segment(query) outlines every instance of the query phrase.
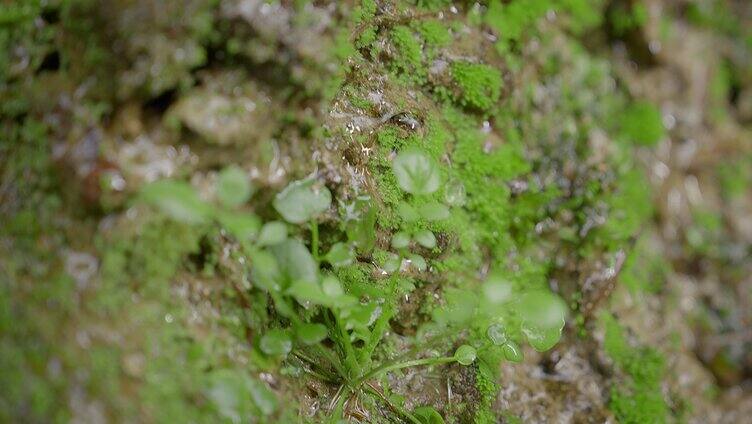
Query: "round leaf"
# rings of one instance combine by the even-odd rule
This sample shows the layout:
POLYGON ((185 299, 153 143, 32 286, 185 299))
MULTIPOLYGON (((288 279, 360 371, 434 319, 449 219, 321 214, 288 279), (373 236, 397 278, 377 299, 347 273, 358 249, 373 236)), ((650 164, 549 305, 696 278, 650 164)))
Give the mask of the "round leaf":
POLYGON ((416 254, 412 254, 407 256, 410 261, 412 266, 419 271, 423 271, 427 269, 427 264, 425 260, 422 256, 416 254))
POLYGON ((472 364, 475 360, 477 356, 476 349, 469 345, 462 345, 455 351, 454 358, 456 361, 462 365, 468 365, 472 364))
POLYGON ((273 221, 267 223, 262 227, 257 240, 257 244, 264 246, 272 245, 280 243, 287 238, 287 226, 283 222, 277 221, 273 221))
POLYGON ((331 192, 325 187, 316 187, 314 179, 307 179, 290 183, 282 192, 278 193, 273 202, 273 206, 282 216, 286 220, 291 223, 300 224, 308 221, 320 214, 329 208, 331 201, 331 192))
POLYGON ((143 201, 152 205, 176 221, 192 224, 205 222, 212 212, 211 207, 200 199, 193 187, 189 184, 182 181, 166 180, 160 180, 146 186, 141 190, 140 197, 143 201))
POLYGON ((421 151, 416 149, 412 149, 401 152, 394 160, 392 166, 397 182, 402 189, 410 193, 418 195, 424 195, 433 193, 439 188, 440 182, 440 175, 438 166, 428 155, 421 151))
POLYGON ((413 409, 412 414, 423 424, 444 424, 445 422, 443 418, 433 407, 427 406, 423 406, 413 409))
POLYGON ((415 239, 417 243, 426 248, 431 249, 436 247, 437 241, 435 236, 432 231, 428 230, 422 230, 415 234, 415 239))
POLYGON ((503 345, 508 341, 507 336, 503 326, 499 324, 493 324, 488 327, 487 331, 487 335, 493 344, 499 346, 503 345))
POLYGON ((508 361, 518 363, 523 360, 523 355, 521 350, 519 346, 515 342, 511 341, 507 341, 502 347, 502 352, 504 356, 508 361))
POLYGON ((334 244, 326 255, 324 259, 332 265, 332 266, 337 267, 345 266, 351 264, 354 260, 355 256, 353 250, 349 246, 344 243, 339 242, 334 244))
POLYGON ((409 245, 410 241, 410 236, 405 232, 398 232, 393 235, 391 243, 392 247, 396 249, 401 249, 405 248, 409 245))
POLYGON ((286 356, 292 349, 292 341, 286 331, 279 329, 273 329, 268 332, 260 339, 259 344, 260 349, 266 354, 272 356, 286 356))
POLYGON ((319 274, 318 272, 319 266, 303 243, 299 240, 295 239, 287 239, 280 243, 270 247, 271 250, 277 260, 281 273, 286 278, 288 283, 300 281, 313 282, 317 282, 319 274))
POLYGON ((312 345, 324 340, 327 336, 327 329, 324 325, 315 323, 306 323, 298 325, 295 329, 296 336, 303 344, 312 345))

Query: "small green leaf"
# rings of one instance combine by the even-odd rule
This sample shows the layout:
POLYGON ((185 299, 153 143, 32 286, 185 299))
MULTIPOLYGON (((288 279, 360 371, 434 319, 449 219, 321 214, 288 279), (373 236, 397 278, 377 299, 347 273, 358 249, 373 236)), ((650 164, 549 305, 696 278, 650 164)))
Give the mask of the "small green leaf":
POLYGON ((521 329, 527 339, 529 344, 538 352, 544 352, 554 347, 561 337, 561 328, 542 328, 531 325, 527 322, 523 322, 521 329))
POLYGON ((313 345, 325 339, 328 333, 327 329, 324 325, 315 323, 304 323, 295 327, 296 338, 306 345, 313 345))
POLYGON ((389 254, 389 255, 382 266, 382 269, 386 272, 392 274, 400 269, 402 260, 398 255, 394 254, 389 254))
POLYGON ((522 320, 521 325, 521 330, 532 347, 541 352, 551 349, 559 340, 564 326, 567 309, 566 304, 557 296, 549 291, 537 290, 522 294, 517 305, 522 320))
POLYGON ((425 271, 427 268, 427 264, 424 258, 421 256, 417 254, 411 254, 407 256, 407 258, 411 263, 412 266, 419 271, 425 271))
POLYGON ((261 351, 270 356, 286 356, 292 349, 292 341, 286 331, 281 329, 273 329, 269 331, 260 339, 259 344, 261 351))
POLYGON ((308 179, 291 182, 282 192, 277 194, 273 202, 273 206, 282 216, 286 220, 291 223, 299 224, 309 221, 328 209, 331 203, 331 192, 324 186, 317 186, 314 179, 308 179))
POLYGON ((288 283, 300 281, 313 282, 317 282, 319 274, 319 266, 303 243, 299 240, 289 238, 280 243, 272 246, 270 248, 276 259, 280 270, 285 277, 288 283))
POLYGON ((511 362, 517 363, 522 362, 523 358, 523 354, 519 346, 515 342, 511 341, 508 341, 501 347, 504 358, 511 362))
POLYGON ((487 335, 493 344, 497 346, 501 346, 505 344, 508 340, 506 333, 503 326, 499 324, 493 324, 488 327, 487 331, 487 335))
POLYGON ((413 222, 419 220, 420 216, 417 210, 410 205, 404 202, 400 202, 397 206, 397 214, 406 222, 413 222))
POLYGON ((231 234, 240 241, 245 241, 249 240, 258 233, 260 225, 260 221, 258 217, 250 213, 242 212, 222 212, 217 215, 218 222, 231 234))
POLYGON ((335 277, 329 276, 323 277, 322 286, 322 290, 326 296, 336 298, 345 294, 340 283, 335 277))
POLYGON ((420 215, 425 219, 429 221, 436 221, 448 219, 450 216, 450 210, 444 205, 440 203, 436 202, 433 202, 422 205, 420 208, 420 215))
POLYGON ((412 414, 423 424, 444 424, 445 422, 442 416, 433 407, 427 406, 423 406, 413 409, 412 414))
POLYGON ((405 232, 398 232, 393 235, 391 243, 392 247, 396 249, 402 249, 408 247, 410 240, 410 235, 405 232))
POLYGON ((426 248, 431 249, 436 248, 437 241, 432 231, 428 230, 422 230, 415 234, 415 239, 418 244, 426 248))
POLYGON ((344 315, 346 322, 346 327, 350 329, 367 330, 369 326, 371 326, 381 314, 382 310, 381 306, 373 302, 365 304, 356 304, 351 306, 344 315))
POLYGON ((567 308, 566 304, 556 295, 547 290, 536 290, 524 293, 520 297, 517 307, 524 322, 528 322, 530 327, 536 327, 544 330, 551 328, 560 330, 564 327, 567 308))
POLYGON ((174 220, 190 224, 205 223, 212 213, 212 209, 208 204, 201 200, 192 186, 186 182, 171 180, 160 180, 147 185, 141 190, 140 197, 141 200, 155 207, 174 220))
POLYGON ((461 345, 455 352, 454 357, 456 361, 462 365, 471 365, 475 360, 477 356, 477 352, 476 349, 469 345, 461 345))
POLYGON ((285 240, 288 234, 287 227, 283 222, 277 221, 272 221, 263 225, 259 234, 257 241, 258 244, 262 246, 266 246, 278 244, 285 240))
POLYGON ((251 274, 253 284, 262 289, 268 291, 277 291, 281 289, 280 285, 281 273, 276 259, 272 254, 264 250, 255 250, 250 254, 252 270, 251 274))
POLYGON ((322 305, 329 306, 332 299, 323 292, 321 287, 316 283, 304 281, 296 281, 286 291, 287 294, 293 296, 302 304, 309 302, 318 305, 322 305))
POLYGON ((332 265, 332 266, 337 267, 345 266, 350 264, 354 262, 355 256, 353 250, 349 246, 344 243, 339 242, 334 244, 331 248, 329 252, 325 255, 324 259, 332 265))
POLYGON ((232 208, 238 207, 248 201, 253 191, 252 186, 247 175, 243 170, 236 166, 228 166, 222 170, 219 174, 217 182, 216 193, 217 197, 221 204, 227 207, 232 208))
POLYGON ((439 188, 440 182, 440 174, 438 166, 428 155, 421 151, 416 149, 408 149, 398 154, 393 161, 392 166, 397 182, 402 189, 410 193, 418 195, 425 195, 433 193, 439 188))

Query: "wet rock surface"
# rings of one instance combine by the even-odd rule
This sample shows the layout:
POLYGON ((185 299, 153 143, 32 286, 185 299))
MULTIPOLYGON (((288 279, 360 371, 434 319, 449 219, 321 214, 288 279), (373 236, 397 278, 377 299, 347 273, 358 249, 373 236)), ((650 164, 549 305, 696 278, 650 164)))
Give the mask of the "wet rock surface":
MULTIPOLYGON (((539 1, 525 9, 521 0, 481 2, 165 1, 139 0, 9 7, 0 41, 11 55, 0 63, 1 130, 0 162, 0 386, 13 388, 0 396, 0 421, 157 422, 228 420, 258 422, 323 422, 343 396, 342 415, 351 422, 403 422, 414 409, 430 405, 448 422, 626 422, 744 422, 752 411, 752 93, 751 7, 745 1, 539 1), (447 365, 407 368, 367 383, 369 395, 343 395, 342 383, 317 373, 315 361, 301 354, 279 362, 258 349, 259 336, 286 319, 269 296, 255 294, 254 266, 239 239, 215 222, 184 226, 139 203, 139 193, 149 184, 163 179, 187 181, 202 201, 216 202, 219 173, 232 165, 254 186, 252 200, 238 209, 267 221, 281 220, 272 207, 274 195, 293 179, 311 177, 335 198, 319 219, 322 245, 333 246, 337 232, 367 215, 356 200, 367 197, 374 209, 373 246, 336 275, 366 304, 389 284, 400 287, 393 312, 371 361, 385 363, 409 352, 420 358, 452 354, 462 337, 474 340, 473 328, 416 346, 438 311, 450 309, 446 294, 460 284, 478 284, 500 269, 516 288, 549 288, 569 305, 563 340, 543 354, 525 345, 523 363, 447 365), (429 200, 404 195, 391 172, 396 154, 417 145, 437 163, 447 184, 429 200), (450 206, 448 221, 404 220, 403 203, 418 210, 432 199, 450 206), (430 230, 435 247, 409 242, 410 256, 393 248, 395 233, 430 230), (388 254, 397 254, 397 278, 385 271, 388 254), (267 406, 266 394, 283 406, 267 406)), ((301 227, 293 230, 308 241, 315 230, 301 227)), ((525 341, 524 335, 510 331, 510 339, 525 341)))

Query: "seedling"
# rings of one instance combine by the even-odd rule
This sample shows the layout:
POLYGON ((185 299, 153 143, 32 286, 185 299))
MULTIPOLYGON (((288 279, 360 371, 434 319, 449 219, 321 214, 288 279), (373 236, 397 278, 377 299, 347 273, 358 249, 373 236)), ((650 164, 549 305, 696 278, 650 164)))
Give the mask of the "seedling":
MULTIPOLYGON (((339 208, 345 218, 340 240, 331 244, 326 254, 319 258, 318 220, 330 207, 331 195, 328 189, 312 178, 293 182, 275 197, 273 206, 286 223, 273 220, 262 225, 256 215, 238 210, 248 199, 252 190, 240 181, 240 173, 231 168, 222 172, 217 185, 217 205, 202 201, 188 184, 172 181, 156 183, 146 188, 142 198, 175 219, 194 224, 205 224, 212 219, 238 239, 250 263, 251 289, 269 297, 279 318, 254 342, 258 351, 274 361, 283 361, 292 354, 305 363, 313 376, 342 385, 330 408, 332 417, 340 417, 346 400, 353 396, 374 395, 412 423, 443 422, 439 414, 430 407, 420 407, 410 412, 375 389, 372 381, 381 379, 388 373, 410 367, 433 366, 455 362, 466 367, 480 360, 482 366, 492 366, 495 357, 517 362, 522 360, 521 348, 510 334, 523 335, 536 350, 547 350, 559 339, 564 322, 565 307, 557 297, 545 291, 533 291, 517 295, 514 285, 501 274, 491 273, 478 291, 471 288, 444 290, 445 307, 434 310, 433 322, 425 326, 417 338, 419 344, 429 346, 438 340, 463 342, 451 356, 400 357, 377 364, 373 364, 373 355, 384 336, 390 320, 396 312, 395 301, 400 291, 412 288, 392 279, 378 295, 360 296, 347 291, 333 272, 321 269, 324 262, 336 269, 355 265, 356 251, 369 252, 374 246, 374 212, 366 196, 339 208), (307 223, 310 229, 310 242, 307 247, 295 227, 307 223), (506 332, 507 326, 517 326, 514 332, 506 332), (328 338, 331 344, 321 343, 328 338)), ((422 152, 415 150, 398 155, 394 163, 395 175, 405 191, 421 200, 416 207, 404 201, 398 208, 399 216, 412 228, 421 221, 430 222, 446 219, 450 213, 447 206, 426 198, 440 188, 440 176, 434 163, 422 152)), ((388 253, 382 268, 388 273, 397 272, 405 259, 421 272, 427 269, 426 259, 409 251, 412 244, 428 249, 437 248, 436 236, 428 228, 395 232, 390 245, 400 254, 388 253)))

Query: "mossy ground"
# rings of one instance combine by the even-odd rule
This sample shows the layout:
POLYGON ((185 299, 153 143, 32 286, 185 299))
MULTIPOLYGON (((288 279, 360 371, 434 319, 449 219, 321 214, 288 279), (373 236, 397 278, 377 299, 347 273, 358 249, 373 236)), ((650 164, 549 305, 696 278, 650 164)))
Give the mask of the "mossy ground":
MULTIPOLYGON (((257 7, 234 1, 166 1, 157 12, 152 1, 115 2, 108 8, 86 0, 0 5, 0 138, 0 388, 0 421, 289 422, 399 422, 421 407, 433 407, 446 422, 557 421, 590 414, 629 423, 680 421, 688 416, 742 416, 751 409, 749 392, 723 391, 715 405, 695 393, 687 382, 717 391, 745 385, 752 367, 744 325, 750 317, 750 124, 752 120, 749 7, 739 1, 700 1, 681 11, 667 2, 571 0, 461 2, 429 1, 268 2, 257 7), (282 358, 267 354, 258 342, 269 330, 287 330, 289 323, 277 300, 256 286, 253 258, 237 231, 281 218, 270 204, 286 182, 312 174, 333 193, 334 201, 315 228, 321 254, 343 239, 356 245, 354 262, 338 268, 323 264, 320 273, 336 275, 347 293, 378 311, 356 346, 366 368, 408 353, 418 358, 451 354, 460 342, 478 347, 478 360, 466 368, 456 364, 401 370, 373 381, 372 391, 354 392, 333 414, 343 383, 314 367, 324 359, 300 354, 282 358), (467 313, 490 274, 509 283, 515 295, 550 289, 568 302, 569 315, 560 346, 545 354, 529 348, 516 311, 503 315, 509 340, 524 347, 525 364, 514 364, 490 343, 482 321, 435 341, 429 337, 435 323, 467 313), (189 182, 202 202, 213 198, 218 169, 236 164, 256 185, 252 199, 214 221, 179 222, 139 201, 139 192, 148 182, 167 178, 189 182), (417 148, 436 164, 441 189, 420 195, 408 193, 392 172, 396 154, 417 148), (391 237, 398 232, 414 235, 428 230, 436 239, 434 248, 411 242, 407 248, 395 249, 391 237), (447 219, 411 218, 405 208, 420 211, 437 204, 450 210, 447 219), (538 370, 510 385, 498 373, 522 366, 538 370), (553 403, 548 409, 525 402, 527 390, 542 390, 553 403), (590 365, 580 374, 556 366, 579 361, 590 365), (383 270, 394 255, 406 260, 396 273, 383 270), (572 381, 584 381, 603 389, 596 396, 572 381), (706 87, 693 70, 715 76, 706 87), (254 223, 226 218, 254 215, 254 223), (690 345, 687 333, 701 341, 690 345)), ((289 225, 290 236, 313 249, 314 227, 289 225)), ((298 307, 301 319, 322 322, 321 309, 298 307)), ((351 361, 334 334, 322 346, 351 361)))

